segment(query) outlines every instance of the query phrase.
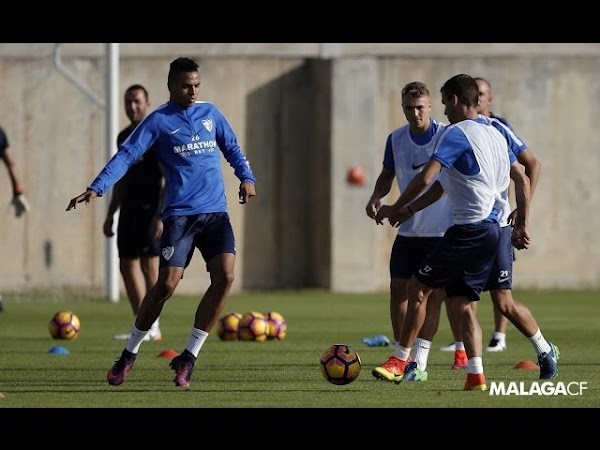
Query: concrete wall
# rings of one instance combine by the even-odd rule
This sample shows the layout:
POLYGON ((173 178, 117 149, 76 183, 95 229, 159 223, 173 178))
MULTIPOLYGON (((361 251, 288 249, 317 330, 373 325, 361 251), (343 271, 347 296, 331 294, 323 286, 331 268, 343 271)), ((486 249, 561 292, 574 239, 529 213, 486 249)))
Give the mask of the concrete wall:
MULTIPOLYGON (((364 208, 381 165, 386 134, 405 122, 400 105, 400 91, 405 83, 421 79, 431 88, 435 118, 445 120, 438 90, 446 79, 460 72, 487 77, 493 84, 495 112, 508 118, 542 162, 542 174, 532 209, 533 248, 517 255, 515 282, 519 287, 599 288, 600 240, 598 234, 600 202, 596 173, 600 165, 595 119, 599 114, 600 45, 596 44, 121 44, 120 93, 131 83, 145 83, 155 106, 167 100, 166 77, 170 60, 184 54, 200 61, 203 99, 215 102, 229 119, 256 173, 258 196, 245 206, 237 204, 238 182, 225 162, 224 168, 238 250, 235 290, 248 289, 319 287, 352 292, 387 290, 389 254, 396 230, 376 225, 365 216, 364 208), (366 168, 369 182, 362 188, 345 183, 347 168, 358 163, 366 168)), ((0 251, 0 292, 60 289, 102 291, 105 281, 105 240, 101 228, 108 199, 100 199, 66 214, 68 200, 83 191, 106 162, 104 110, 54 68, 55 47, 51 44, 0 44, 0 122, 9 136, 33 211, 23 219, 14 219, 8 205, 11 195, 5 169, 0 169, 0 251)), ((100 44, 64 44, 60 49, 61 63, 102 99, 104 95, 104 46, 100 44)), ((199 252, 180 285, 180 293, 202 293, 209 281, 199 252)), ((124 113, 120 112, 120 128, 128 123, 124 113)))

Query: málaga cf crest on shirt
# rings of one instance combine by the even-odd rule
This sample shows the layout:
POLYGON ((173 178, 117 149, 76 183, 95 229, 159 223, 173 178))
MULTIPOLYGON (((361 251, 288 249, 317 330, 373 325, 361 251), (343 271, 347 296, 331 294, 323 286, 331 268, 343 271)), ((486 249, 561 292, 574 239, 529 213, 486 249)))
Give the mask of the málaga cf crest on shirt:
POLYGON ((205 128, 207 130, 210 132, 212 131, 213 127, 213 123, 212 119, 202 119, 201 123, 205 128))

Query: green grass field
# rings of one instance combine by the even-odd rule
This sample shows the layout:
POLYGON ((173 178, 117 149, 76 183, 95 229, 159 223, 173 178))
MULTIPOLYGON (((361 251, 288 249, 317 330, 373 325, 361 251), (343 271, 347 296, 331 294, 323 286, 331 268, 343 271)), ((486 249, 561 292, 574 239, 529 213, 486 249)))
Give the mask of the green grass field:
MULTIPOLYGON (((123 385, 116 387, 107 384, 105 374, 124 347, 124 342, 112 340, 112 335, 131 328, 131 312, 126 298, 115 304, 99 298, 55 298, 4 295, 5 311, 0 313, 0 393, 0 408, 342 408, 536 408, 600 407, 600 364, 597 292, 515 292, 515 296, 531 308, 547 338, 557 344, 561 351, 559 382, 587 382, 587 389, 581 396, 492 396, 485 392, 463 392, 465 372, 451 370, 452 354, 439 351, 439 347, 453 341, 444 313, 429 360, 429 382, 395 384, 376 380, 369 372, 391 354, 391 347, 369 347, 360 342, 363 337, 384 334, 391 338, 387 294, 346 295, 315 291, 279 291, 239 294, 231 297, 223 312, 278 311, 287 319, 288 335, 283 341, 253 342, 224 342, 217 339, 216 327, 200 353, 189 391, 174 386, 170 360, 157 355, 170 347, 180 353, 186 344, 197 302, 197 298, 176 296, 166 304, 161 320, 164 341, 143 343, 134 368, 123 385), (319 370, 319 357, 332 343, 344 343, 355 348, 361 356, 363 367, 357 380, 347 386, 335 386, 325 381, 319 370), (74 341, 56 341, 49 336, 47 325, 50 318, 58 309, 71 309, 81 318, 82 332, 74 341), (56 345, 67 347, 69 355, 50 355, 47 350, 56 345)), ((507 337, 508 349, 504 352, 483 354, 487 381, 523 381, 527 384, 538 379, 538 372, 514 369, 517 362, 536 359, 532 345, 510 324, 507 337)), ((486 344, 492 330, 492 311, 488 293, 484 294, 478 311, 486 344)))

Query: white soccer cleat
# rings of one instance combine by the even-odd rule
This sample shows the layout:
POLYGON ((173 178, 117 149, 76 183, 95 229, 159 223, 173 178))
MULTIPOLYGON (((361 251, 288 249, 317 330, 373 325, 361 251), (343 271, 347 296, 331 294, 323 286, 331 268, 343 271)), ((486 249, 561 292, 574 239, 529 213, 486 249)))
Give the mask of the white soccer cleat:
POLYGON ((506 343, 505 341, 492 338, 487 348, 486 349, 487 352, 499 352, 503 351, 507 348, 506 343))
MULTIPOLYGON (((143 339, 143 341, 161 341, 162 339, 162 335, 159 329, 158 331, 154 332, 150 331, 143 339)), ((123 333, 121 334, 117 334, 113 336, 113 339, 118 340, 127 340, 131 337, 131 333, 123 333)))

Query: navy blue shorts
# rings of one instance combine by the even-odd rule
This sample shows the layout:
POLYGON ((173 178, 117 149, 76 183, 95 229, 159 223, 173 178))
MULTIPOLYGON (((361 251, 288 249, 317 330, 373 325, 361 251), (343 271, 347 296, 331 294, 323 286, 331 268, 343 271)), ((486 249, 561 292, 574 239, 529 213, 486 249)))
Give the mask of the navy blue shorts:
POLYGON ((390 278, 410 279, 412 275, 416 273, 425 258, 431 251, 442 239, 442 237, 409 237, 397 235, 392 248, 389 267, 390 271, 390 278))
POLYGON ((151 239, 151 227, 153 218, 155 213, 155 209, 149 210, 127 211, 120 211, 119 220, 117 230, 117 245, 119 258, 137 258, 147 256, 158 256, 160 252, 159 241, 151 239))
POLYGON ((432 288, 445 287, 447 296, 464 296, 473 301, 478 300, 487 282, 496 257, 500 232, 500 225, 495 222, 485 222, 480 224, 454 225, 447 230, 441 242, 429 254, 415 275, 420 282, 432 288))
POLYGON ((512 289, 512 282, 513 256, 514 252, 511 240, 512 230, 511 226, 505 226, 501 228, 498 248, 495 261, 491 271, 489 279, 484 290, 486 291, 500 289, 512 289))
POLYGON ((228 214, 224 212, 217 213, 205 213, 186 216, 171 216, 164 220, 164 226, 161 241, 160 267, 188 267, 196 247, 200 251, 206 263, 215 256, 220 254, 227 253, 236 254, 234 234, 228 214))

